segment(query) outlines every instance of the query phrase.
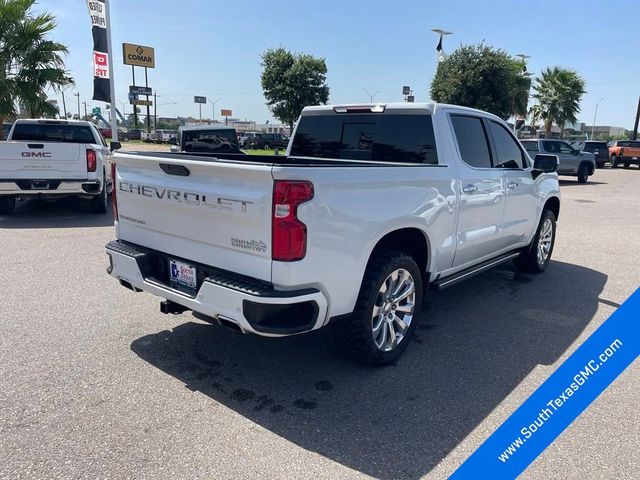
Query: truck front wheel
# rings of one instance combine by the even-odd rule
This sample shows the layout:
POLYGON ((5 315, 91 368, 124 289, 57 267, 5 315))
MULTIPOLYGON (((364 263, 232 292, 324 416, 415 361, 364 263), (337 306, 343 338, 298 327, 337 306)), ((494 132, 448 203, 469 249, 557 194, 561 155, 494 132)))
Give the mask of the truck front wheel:
POLYGON ((526 272, 537 273, 543 272, 546 268, 550 260, 555 243, 556 225, 556 218, 554 214, 551 210, 547 209, 543 211, 539 225, 535 235, 530 245, 523 250, 514 262, 518 269, 526 272))
POLYGON ((376 365, 387 365, 393 363, 405 350, 415 330, 418 316, 422 308, 423 285, 420 270, 413 258, 404 252, 388 249, 382 249, 374 253, 367 267, 353 314, 349 318, 336 321, 333 326, 335 340, 344 352, 363 362, 376 365))
POLYGON ((12 214, 15 209, 16 201, 15 196, 0 196, 0 215, 8 215, 12 214))

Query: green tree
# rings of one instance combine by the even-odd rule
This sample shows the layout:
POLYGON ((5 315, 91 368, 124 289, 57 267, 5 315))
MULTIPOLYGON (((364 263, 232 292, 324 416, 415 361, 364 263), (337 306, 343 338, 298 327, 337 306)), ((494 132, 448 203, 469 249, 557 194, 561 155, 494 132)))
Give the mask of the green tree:
POLYGON ((65 68, 63 58, 68 52, 66 45, 50 40, 49 36, 56 26, 55 17, 46 12, 35 15, 32 10, 36 0, 0 0, 0 124, 5 120, 13 120, 18 113, 19 105, 33 117, 41 116, 52 117, 58 113, 56 107, 47 101, 47 89, 58 91, 63 87, 74 83, 65 68))
POLYGON ((514 115, 526 115, 529 89, 531 82, 529 78, 523 74, 522 62, 512 57, 504 51, 482 44, 477 45, 466 45, 457 49, 439 64, 430 88, 430 96, 434 101, 476 108, 490 112, 504 119, 514 115))
POLYGON ((546 68, 540 76, 535 79, 533 98, 537 99, 537 104, 532 107, 530 112, 533 124, 540 120, 544 122, 545 130, 545 138, 550 136, 552 124, 556 123, 562 132, 566 123, 577 121, 577 115, 580 111, 580 102, 585 90, 585 81, 574 71, 558 67, 546 68))
POLYGON ((262 64, 263 69, 261 80, 266 102, 275 117, 283 123, 292 127, 304 107, 311 105, 327 104, 329 96, 329 88, 326 82, 327 67, 324 59, 305 54, 295 54, 282 48, 266 50, 262 56, 262 64))

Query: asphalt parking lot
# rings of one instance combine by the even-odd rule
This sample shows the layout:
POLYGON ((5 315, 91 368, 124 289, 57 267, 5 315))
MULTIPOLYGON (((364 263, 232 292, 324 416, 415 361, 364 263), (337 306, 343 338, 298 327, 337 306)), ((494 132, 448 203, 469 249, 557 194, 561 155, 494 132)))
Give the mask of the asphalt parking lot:
MULTIPOLYGON (((508 264, 430 297, 414 343, 394 367, 375 369, 348 362, 336 354, 328 331, 284 339, 266 339, 237 333, 199 321, 188 314, 168 317, 159 313, 158 299, 121 288, 106 272, 105 244, 114 237, 111 215, 98 216, 76 201, 21 203, 13 217, 0 218, 0 478, 384 478, 447 478, 640 284, 640 169, 633 169, 599 170, 586 186, 568 178, 560 183, 563 197, 553 262, 542 276, 520 275, 508 264)), ((557 478, 569 479, 640 478, 640 366, 637 361, 522 474, 524 479, 557 478)))

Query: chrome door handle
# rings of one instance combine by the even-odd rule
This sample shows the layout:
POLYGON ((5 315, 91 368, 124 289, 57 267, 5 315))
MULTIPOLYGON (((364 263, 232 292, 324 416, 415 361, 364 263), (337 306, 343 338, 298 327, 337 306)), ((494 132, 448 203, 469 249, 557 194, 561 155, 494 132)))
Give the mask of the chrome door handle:
POLYGON ((465 193, 469 194, 474 193, 478 191, 478 189, 477 185, 471 184, 464 186, 462 190, 465 193))
POLYGON ((515 182, 509 182, 507 185, 507 187, 511 190, 512 190, 519 186, 519 184, 515 182))

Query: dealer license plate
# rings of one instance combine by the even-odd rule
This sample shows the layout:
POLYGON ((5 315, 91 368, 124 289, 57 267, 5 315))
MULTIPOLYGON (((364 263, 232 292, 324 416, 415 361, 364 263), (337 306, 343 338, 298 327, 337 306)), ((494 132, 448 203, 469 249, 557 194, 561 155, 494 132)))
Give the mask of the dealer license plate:
POLYGON ((195 267, 181 261, 170 259, 169 264, 170 286, 177 289, 182 290, 186 289, 194 293, 197 288, 197 271, 195 267))

